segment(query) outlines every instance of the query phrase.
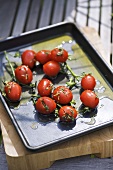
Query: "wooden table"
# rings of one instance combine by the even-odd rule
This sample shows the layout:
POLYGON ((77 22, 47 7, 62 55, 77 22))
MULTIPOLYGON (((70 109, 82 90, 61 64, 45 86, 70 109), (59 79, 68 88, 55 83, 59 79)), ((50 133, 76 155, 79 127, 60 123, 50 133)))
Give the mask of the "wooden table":
MULTIPOLYGON (((46 168, 50 167, 53 163, 54 161, 67 158, 80 156, 83 155, 95 154, 97 156, 101 158, 104 158, 113 156, 113 126, 108 127, 90 134, 63 143, 52 147, 43 151, 39 152, 32 152, 26 149, 22 143, 14 127, 5 110, 2 104, 0 106, 0 111, 1 127, 3 138, 4 145, 7 161, 9 170, 16 170, 14 169, 23 170, 34 170, 46 168)), ((100 53, 104 56, 104 50, 101 44, 101 41, 98 35, 95 30, 91 28, 86 27, 80 30, 82 30, 82 31, 92 43, 100 53)))

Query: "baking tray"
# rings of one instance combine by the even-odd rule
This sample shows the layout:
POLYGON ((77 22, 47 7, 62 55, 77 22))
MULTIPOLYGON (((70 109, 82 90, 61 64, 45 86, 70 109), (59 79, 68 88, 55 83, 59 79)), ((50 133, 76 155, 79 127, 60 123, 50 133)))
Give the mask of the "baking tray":
MULTIPOLYGON (((86 38, 80 31, 75 23, 67 22, 60 23, 50 26, 44 28, 21 34, 20 36, 16 37, 11 37, 5 40, 0 42, 0 85, 2 90, 2 79, 7 80, 11 78, 9 72, 10 72, 5 59, 4 55, 4 51, 8 51, 10 60, 11 61, 19 65, 21 59, 12 57, 17 51, 21 52, 27 49, 32 49, 38 51, 44 49, 52 49, 57 46, 61 46, 67 50, 72 57, 72 61, 68 61, 68 63, 71 67, 75 73, 79 75, 82 72, 91 73, 95 76, 97 83, 95 90, 100 99, 99 106, 95 112, 85 116, 76 120, 76 124, 72 124, 68 125, 60 123, 56 123, 54 117, 44 117, 40 115, 36 112, 34 107, 32 101, 26 100, 19 105, 15 107, 5 99, 0 91, 0 96, 1 100, 19 135, 26 148, 33 151, 43 149, 48 147, 70 139, 78 137, 92 132, 99 129, 109 126, 113 124, 113 94, 112 96, 113 88, 113 70, 99 54, 86 38)), ((66 83, 67 79, 64 75, 60 74, 53 80, 54 86, 63 85, 66 83)), ((78 108, 81 104, 79 97, 80 89, 73 89, 74 98, 77 102, 77 106, 78 108)), ((38 82, 44 75, 42 72, 41 68, 39 65, 34 69, 38 70, 38 75, 34 75, 38 82)), ((24 87, 23 93, 25 96, 25 98, 29 97, 28 89, 24 87)))

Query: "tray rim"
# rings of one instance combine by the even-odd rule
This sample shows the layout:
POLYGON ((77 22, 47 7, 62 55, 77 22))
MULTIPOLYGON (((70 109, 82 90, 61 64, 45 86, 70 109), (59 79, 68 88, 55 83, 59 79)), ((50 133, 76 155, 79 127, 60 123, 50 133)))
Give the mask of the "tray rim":
MULTIPOLYGON (((89 42, 88 38, 83 34, 78 25, 74 22, 63 21, 63 22, 58 23, 48 26, 41 28, 26 32, 14 37, 8 37, 7 39, 0 41, 0 54, 3 53, 4 50, 2 50, 1 49, 2 44, 3 46, 2 48, 4 49, 5 46, 5 49, 8 42, 10 46, 10 42, 18 40, 18 42, 23 38, 27 38, 25 37, 30 36, 36 33, 40 33, 41 35, 41 32, 45 32, 56 28, 56 29, 62 26, 64 27, 65 26, 69 26, 67 25, 74 27, 79 35, 80 36, 82 36, 82 41, 83 39, 84 43, 83 45, 83 41, 82 43, 78 40, 77 39, 77 43, 82 46, 84 46, 85 43, 86 44, 87 44, 91 51, 93 51, 94 54, 95 52, 95 56, 98 56, 97 61, 98 59, 97 63, 99 62, 103 62, 103 67, 105 71, 105 68, 107 73, 108 71, 110 75, 113 76, 113 67, 109 64, 108 63, 102 55, 100 55, 100 54, 96 49, 93 44, 90 43, 92 42, 89 42)), ((112 83, 112 87, 113 85, 113 80, 111 79, 108 80, 112 83)), ((105 75, 103 75, 107 77, 109 76, 105 75)), ((35 41, 31 42, 34 43, 35 43, 35 41)), ((25 44, 21 45, 24 46, 25 46, 25 44)), ((52 36, 54 35, 52 34, 51 34, 52 36)), ((12 44, 15 45, 15 43, 12 44)), ((11 49, 13 48, 8 48, 11 49)), ((73 36, 75 36, 74 34, 73 36)))
MULTIPOLYGON (((106 67, 108 67, 108 68, 111 72, 113 75, 113 71, 106 62, 102 56, 100 56, 100 55, 96 50, 93 45, 89 43, 88 39, 86 38, 75 24, 76 23, 68 22, 63 22, 61 23, 55 24, 51 26, 43 27, 45 28, 38 29, 24 33, 19 36, 15 37, 10 37, 6 40, 1 42, 0 43, 4 43, 5 41, 7 44, 7 41, 15 40, 15 38, 23 37, 24 36, 34 33, 50 29, 54 29, 54 27, 58 27, 62 25, 69 24, 73 24, 77 28, 88 43, 89 44, 90 44, 93 49, 101 59, 102 60, 105 65, 106 63, 106 67)), ((22 131, 21 131, 17 122, 15 122, 15 118, 14 117, 11 113, 11 111, 8 106, 4 98, 1 93, 0 91, 0 99, 1 99, 4 106, 14 125, 21 138, 23 142, 26 147, 27 148, 31 150, 37 150, 37 149, 39 150, 45 148, 46 147, 48 147, 46 146, 44 146, 40 148, 36 147, 32 147, 28 145, 24 137, 24 135, 22 135, 22 131)), ((82 135, 86 134, 85 132, 84 134, 82 133, 81 135, 73 136, 67 139, 68 140, 72 138, 72 137, 75 138, 82 135)), ((52 144, 56 145, 55 144, 60 142, 54 142, 56 143, 50 143, 50 144, 47 146, 51 145, 52 147, 52 144)), ((91 129, 89 132, 90 133, 91 131, 95 131, 91 129)), ((66 139, 65 139, 61 141, 66 141, 66 139)))

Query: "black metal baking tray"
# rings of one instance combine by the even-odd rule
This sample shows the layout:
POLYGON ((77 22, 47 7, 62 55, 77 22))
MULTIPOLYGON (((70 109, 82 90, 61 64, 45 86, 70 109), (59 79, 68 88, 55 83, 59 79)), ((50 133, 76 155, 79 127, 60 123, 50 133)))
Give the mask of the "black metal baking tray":
MULTIPOLYGON (((72 67, 73 71, 79 74, 84 71, 85 72, 92 72, 96 79, 97 83, 95 90, 100 99, 99 105, 96 113, 94 117, 88 116, 76 119, 76 124, 72 124, 68 126, 60 123, 56 123, 53 118, 43 117, 38 115, 31 101, 20 105, 14 108, 4 97, 0 91, 0 96, 1 100, 19 135, 27 149, 29 149, 33 151, 43 149, 55 144, 86 134, 110 125, 113 124, 113 94, 112 96, 113 88, 113 70, 99 54, 86 38, 80 31, 76 24, 68 22, 65 22, 57 24, 51 26, 29 32, 23 34, 17 37, 12 37, 1 42, 0 43, 0 75, 1 81, 5 76, 8 71, 4 57, 4 51, 8 51, 10 60, 19 63, 21 59, 17 59, 11 56, 16 52, 19 51, 21 52, 26 49, 31 48, 35 50, 48 49, 52 49, 59 45, 66 49, 72 56, 73 60, 67 63, 72 67)), ((53 80, 54 85, 63 85, 67 81, 65 77, 59 74, 55 80, 53 80)), ((79 89, 74 89, 73 91, 74 97, 77 102, 77 106, 81 105, 80 104, 79 95, 79 89)), ((43 74, 39 70, 39 74, 37 77, 37 82, 42 78, 43 74)))

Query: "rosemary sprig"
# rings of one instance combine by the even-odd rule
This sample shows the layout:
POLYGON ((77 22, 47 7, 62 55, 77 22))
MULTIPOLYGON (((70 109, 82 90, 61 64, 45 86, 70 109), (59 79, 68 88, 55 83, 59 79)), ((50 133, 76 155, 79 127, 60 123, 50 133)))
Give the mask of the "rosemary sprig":
POLYGON ((67 69, 76 80, 79 81, 79 77, 81 76, 75 74, 69 65, 65 62, 66 63, 64 63, 67 69))
POLYGON ((8 57, 8 55, 6 51, 4 51, 5 57, 11 69, 12 73, 12 77, 14 81, 16 81, 14 68, 13 67, 8 57))

